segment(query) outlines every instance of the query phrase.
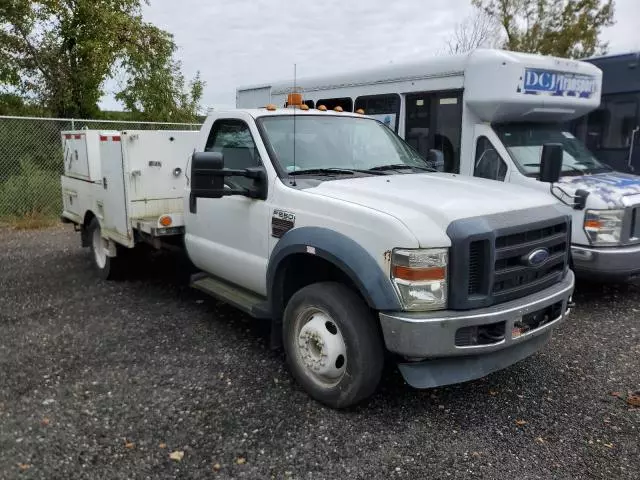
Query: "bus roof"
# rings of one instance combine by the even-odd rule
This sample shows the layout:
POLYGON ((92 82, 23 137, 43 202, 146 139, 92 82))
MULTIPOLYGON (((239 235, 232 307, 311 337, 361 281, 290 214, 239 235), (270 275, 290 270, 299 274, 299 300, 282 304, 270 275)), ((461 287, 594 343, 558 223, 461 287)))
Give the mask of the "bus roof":
MULTIPOLYGON (((394 63, 380 67, 351 72, 298 79, 297 84, 302 87, 305 92, 324 90, 353 86, 390 83, 439 77, 462 76, 471 61, 486 63, 487 65, 496 64, 506 61, 510 63, 537 63, 543 60, 569 62, 578 62, 571 60, 553 57, 494 49, 477 49, 465 54, 428 58, 417 61, 404 63, 394 63)), ((273 95, 288 93, 292 86, 292 79, 268 84, 238 87, 237 92, 260 89, 270 88, 273 95)))

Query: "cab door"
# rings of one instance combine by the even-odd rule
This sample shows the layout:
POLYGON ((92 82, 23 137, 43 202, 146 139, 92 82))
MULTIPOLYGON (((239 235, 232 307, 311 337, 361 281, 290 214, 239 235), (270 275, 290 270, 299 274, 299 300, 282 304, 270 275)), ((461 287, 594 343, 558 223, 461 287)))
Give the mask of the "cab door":
MULTIPOLYGON (((269 220, 267 201, 236 195, 213 199, 207 198, 198 198, 195 213, 190 210, 188 195, 186 195, 185 221, 186 229, 185 241, 190 259, 197 267, 222 279, 257 293, 266 295, 266 274, 268 258, 269 220)), ((223 154, 225 168, 241 169, 263 165, 264 148, 259 148, 256 140, 260 138, 253 122, 250 118, 239 115, 216 119, 210 126, 204 150, 223 154)), ((230 188, 249 187, 251 180, 243 177, 226 177, 225 186, 230 188)))

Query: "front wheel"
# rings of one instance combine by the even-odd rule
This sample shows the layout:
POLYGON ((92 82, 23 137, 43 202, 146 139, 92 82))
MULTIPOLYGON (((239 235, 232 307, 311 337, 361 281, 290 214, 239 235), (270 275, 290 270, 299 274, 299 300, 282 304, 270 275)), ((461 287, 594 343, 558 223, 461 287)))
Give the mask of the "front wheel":
POLYGON ((310 285, 301 289, 292 296, 284 312, 283 325, 283 341, 289 366, 294 377, 314 399, 333 408, 344 408, 355 404, 371 396, 379 384, 384 364, 384 349, 376 321, 364 301, 349 288, 339 283, 325 282, 310 285))

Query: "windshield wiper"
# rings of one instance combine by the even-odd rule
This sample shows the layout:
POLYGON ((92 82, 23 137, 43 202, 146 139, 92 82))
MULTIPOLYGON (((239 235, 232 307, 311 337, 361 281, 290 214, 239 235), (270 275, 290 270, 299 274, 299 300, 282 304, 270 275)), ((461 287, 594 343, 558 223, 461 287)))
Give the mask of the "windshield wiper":
POLYGON ((404 164, 391 164, 387 165, 383 165, 371 168, 366 171, 374 172, 378 171, 379 172, 391 170, 410 169, 415 169, 419 170, 432 172, 436 172, 438 170, 425 166, 420 166, 404 164))
POLYGON ((363 173, 373 175, 382 175, 383 173, 374 171, 357 169, 335 168, 311 168, 309 169, 305 169, 297 170, 292 172, 288 172, 288 175, 352 175, 356 173, 363 173))

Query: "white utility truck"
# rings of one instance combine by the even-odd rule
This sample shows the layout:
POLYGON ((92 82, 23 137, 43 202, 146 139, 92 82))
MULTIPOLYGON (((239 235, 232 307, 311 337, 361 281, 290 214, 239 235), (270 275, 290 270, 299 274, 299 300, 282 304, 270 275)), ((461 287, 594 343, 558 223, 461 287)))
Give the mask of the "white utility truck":
MULTIPOLYGON (((363 112, 378 119, 395 131, 434 166, 440 170, 525 186, 545 192, 565 205, 565 211, 573 217, 572 240, 573 267, 577 275, 593 279, 625 281, 640 277, 640 177, 615 171, 598 161, 584 145, 570 133, 566 123, 595 109, 600 105, 602 72, 590 63, 558 58, 496 50, 479 49, 467 54, 431 59, 404 65, 396 64, 358 72, 297 80, 308 106, 363 112), (540 181, 540 159, 543 145, 556 143, 563 149, 563 164, 560 181, 553 184, 540 181)), ((285 105, 291 81, 237 89, 237 107, 250 108, 270 103, 285 105)))
MULTIPOLYGON (((197 137, 192 132, 103 132, 79 131, 63 133, 66 171, 62 179, 64 200, 63 218, 82 231, 83 244, 92 248, 95 267, 107 279, 124 260, 123 253, 137 243, 183 245, 191 261, 201 272, 192 276, 192 285, 256 317, 272 321, 272 339, 284 346, 292 374, 312 397, 332 407, 347 407, 372 394, 380 380, 386 350, 391 352, 407 382, 420 389, 475 379, 508 366, 536 352, 549 340, 553 328, 566 318, 574 285, 574 275, 569 267, 570 215, 550 196, 485 180, 432 171, 424 159, 381 123, 363 115, 308 109, 293 94, 289 103, 298 107, 221 111, 210 114, 197 137)), ((562 161, 557 149, 545 149, 545 170, 559 169, 562 161)))

